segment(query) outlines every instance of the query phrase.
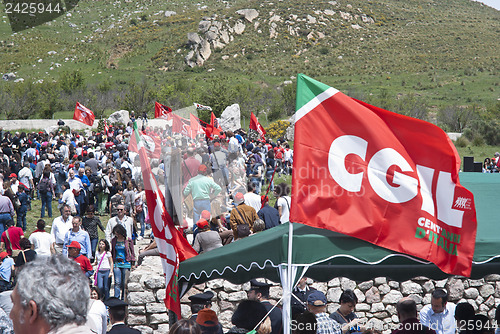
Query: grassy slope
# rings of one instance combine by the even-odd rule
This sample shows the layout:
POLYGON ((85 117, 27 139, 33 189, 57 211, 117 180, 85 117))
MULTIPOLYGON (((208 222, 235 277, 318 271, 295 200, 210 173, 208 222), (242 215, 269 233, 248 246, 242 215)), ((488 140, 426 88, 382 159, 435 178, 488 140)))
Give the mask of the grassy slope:
POLYGON ((432 105, 477 103, 484 106, 498 97, 498 67, 500 51, 499 43, 495 43, 499 30, 500 12, 471 1, 463 0, 429 1, 410 1, 380 0, 367 2, 363 0, 339 1, 336 6, 325 1, 312 4, 305 0, 281 2, 257 1, 232 1, 229 9, 221 2, 210 0, 197 4, 186 0, 167 3, 152 1, 131 2, 117 1, 113 2, 82 0, 73 12, 47 24, 11 36, 7 23, 0 23, 0 73, 17 71, 19 77, 35 79, 56 80, 61 72, 79 69, 85 74, 88 83, 97 83, 107 80, 118 85, 147 78, 158 83, 187 79, 199 85, 206 78, 221 74, 229 76, 231 80, 277 84, 301 71, 342 90, 359 90, 377 95, 387 89, 392 97, 399 93, 414 93, 424 96, 432 105), (199 73, 187 72, 183 57, 187 54, 186 33, 197 31, 199 21, 205 16, 215 15, 233 25, 237 17, 235 11, 242 8, 255 8, 259 10, 259 26, 256 30, 248 23, 244 33, 220 51, 215 51, 199 73), (282 16, 283 22, 293 15, 304 21, 295 21, 294 27, 299 27, 299 36, 289 36, 284 23, 278 23, 278 39, 269 39, 269 18, 272 14, 282 16), (357 14, 363 13, 375 20, 375 24, 364 24, 360 18, 348 22, 339 18, 339 11, 357 14), (326 38, 306 39, 309 31, 324 33, 326 38), (310 24, 305 21, 308 13, 325 24, 310 24), (167 18, 159 10, 175 10, 177 15, 167 18), (333 9, 337 14, 328 17, 317 10, 333 9), (351 28, 351 24, 358 24, 363 28, 358 30, 351 28), (61 63, 61 67, 50 70, 54 63, 61 63), (56 55, 47 55, 50 50, 58 51, 56 55), (224 55, 231 56, 228 60, 221 60, 224 55), (139 20, 145 14, 148 21, 139 20), (107 68, 111 62, 117 68, 107 68), (70 22, 78 26, 74 28, 69 27, 70 22), (133 19, 138 25, 131 25, 133 19))

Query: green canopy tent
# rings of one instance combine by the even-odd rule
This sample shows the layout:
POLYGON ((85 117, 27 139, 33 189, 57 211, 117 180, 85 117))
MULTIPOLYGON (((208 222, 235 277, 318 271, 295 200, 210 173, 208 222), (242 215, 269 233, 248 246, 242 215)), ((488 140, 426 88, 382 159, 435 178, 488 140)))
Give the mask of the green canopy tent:
MULTIPOLYGON (((413 257, 388 250, 358 239, 327 230, 315 228, 300 224, 293 224, 291 263, 293 281, 287 278, 288 247, 290 227, 288 223, 237 241, 228 245, 197 256, 181 263, 179 271, 179 283, 184 286, 201 283, 218 278, 223 278, 235 283, 244 283, 255 277, 265 277, 276 282, 281 281, 284 290, 291 291, 295 281, 307 271, 307 276, 320 281, 327 281, 334 277, 346 277, 359 281, 367 280, 375 277, 386 276, 402 281, 418 276, 423 276, 435 279, 441 279, 449 276, 441 271, 432 263, 413 257)), ((496 218, 496 208, 492 203, 496 198, 497 189, 500 189, 500 174, 460 173, 461 184, 474 193, 478 224, 475 252, 471 277, 479 278, 491 273, 500 273, 500 225, 496 218)))

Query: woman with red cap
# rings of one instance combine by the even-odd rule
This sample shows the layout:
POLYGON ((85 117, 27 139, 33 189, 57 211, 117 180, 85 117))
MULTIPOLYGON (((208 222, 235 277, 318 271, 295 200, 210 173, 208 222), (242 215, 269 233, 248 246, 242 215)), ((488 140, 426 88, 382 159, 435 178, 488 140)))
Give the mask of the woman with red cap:
POLYGON ((198 233, 195 238, 193 247, 197 252, 201 253, 209 251, 216 248, 222 247, 222 241, 219 233, 210 229, 210 225, 206 219, 200 219, 197 223, 198 233))

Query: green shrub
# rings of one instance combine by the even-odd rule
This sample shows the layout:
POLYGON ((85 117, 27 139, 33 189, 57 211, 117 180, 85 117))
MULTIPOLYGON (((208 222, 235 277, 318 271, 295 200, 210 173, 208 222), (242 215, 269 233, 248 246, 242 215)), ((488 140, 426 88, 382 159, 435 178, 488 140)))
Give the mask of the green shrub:
POLYGON ((59 85, 64 92, 68 94, 70 94, 76 90, 84 88, 84 85, 85 81, 83 76, 81 72, 77 70, 70 72, 63 72, 60 77, 59 81, 59 85))
POLYGON ((469 143, 469 141, 463 136, 459 137, 454 143, 455 143, 455 146, 460 147, 467 147, 469 143))
POLYGON ((475 146, 483 146, 485 143, 485 141, 483 137, 481 136, 475 136, 472 141, 472 145, 475 146))

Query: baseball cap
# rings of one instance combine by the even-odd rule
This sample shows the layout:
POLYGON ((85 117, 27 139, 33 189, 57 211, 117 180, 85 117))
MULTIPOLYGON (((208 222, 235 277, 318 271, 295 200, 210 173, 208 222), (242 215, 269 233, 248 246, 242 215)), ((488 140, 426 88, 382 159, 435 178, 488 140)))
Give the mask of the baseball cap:
POLYGON ((327 302, 325 294, 323 292, 316 290, 317 291, 313 291, 308 297, 307 300, 308 304, 315 306, 325 306, 327 302))
POLYGON ((198 168, 198 172, 203 172, 203 173, 207 171, 207 166, 203 164, 201 164, 198 168))
POLYGON ((74 240, 68 245, 68 248, 74 248, 81 249, 81 247, 80 243, 74 240))
POLYGON ((243 203, 244 201, 244 194, 240 192, 236 193, 236 194, 234 198, 235 203, 238 204, 243 203))
POLYGON ((201 213, 201 218, 202 218, 208 221, 209 220, 211 215, 209 211, 207 210, 203 210, 201 213))
POLYGON ((203 219, 201 219, 196 223, 198 224, 196 224, 199 229, 203 229, 207 227, 208 227, 209 224, 207 220, 203 219))
POLYGON ((197 314, 196 322, 200 325, 202 326, 209 327, 214 327, 218 325, 219 323, 216 313, 212 310, 208 308, 207 308, 200 310, 197 314))

